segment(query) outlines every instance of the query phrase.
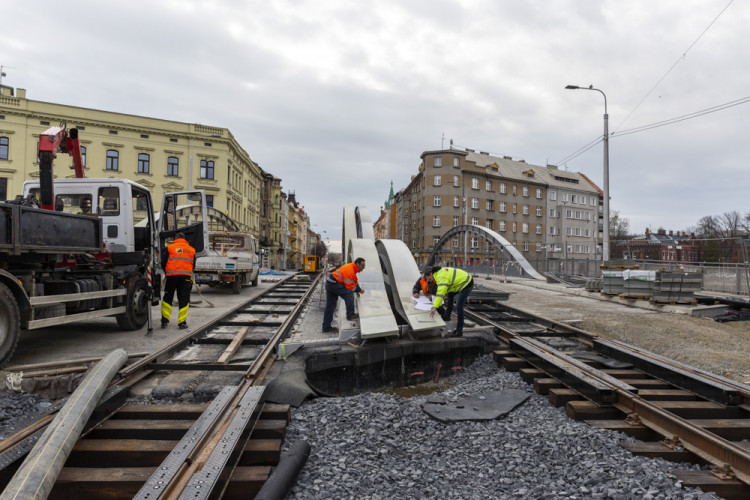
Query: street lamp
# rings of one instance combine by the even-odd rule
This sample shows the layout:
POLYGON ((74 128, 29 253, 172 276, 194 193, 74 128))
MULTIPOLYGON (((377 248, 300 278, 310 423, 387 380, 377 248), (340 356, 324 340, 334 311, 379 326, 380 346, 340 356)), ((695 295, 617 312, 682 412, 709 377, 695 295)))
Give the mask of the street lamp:
POLYGON ((607 100, 606 95, 602 90, 595 88, 591 85, 587 87, 582 87, 574 85, 568 85, 564 88, 574 90, 578 89, 583 90, 592 90, 601 93, 604 98, 604 115, 603 146, 604 150, 603 157, 603 181, 604 199, 603 208, 604 212, 603 217, 603 261, 606 262, 609 260, 609 242, 610 238, 609 231, 609 162, 608 133, 608 123, 607 100))

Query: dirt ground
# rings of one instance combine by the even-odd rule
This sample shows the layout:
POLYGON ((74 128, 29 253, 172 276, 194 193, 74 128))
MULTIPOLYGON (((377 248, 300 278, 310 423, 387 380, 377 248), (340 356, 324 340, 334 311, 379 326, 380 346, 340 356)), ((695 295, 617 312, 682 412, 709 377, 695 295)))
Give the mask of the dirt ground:
POLYGON ((593 292, 583 292, 587 296, 579 296, 559 285, 546 285, 541 288, 530 280, 518 280, 512 283, 504 283, 497 280, 487 280, 477 276, 477 283, 510 292, 509 305, 559 322, 564 322, 605 339, 616 340, 662 355, 662 356, 750 385, 750 322, 736 322, 720 323, 710 319, 668 312, 659 312, 635 307, 629 302, 621 299, 615 302, 599 300, 600 294, 593 292))

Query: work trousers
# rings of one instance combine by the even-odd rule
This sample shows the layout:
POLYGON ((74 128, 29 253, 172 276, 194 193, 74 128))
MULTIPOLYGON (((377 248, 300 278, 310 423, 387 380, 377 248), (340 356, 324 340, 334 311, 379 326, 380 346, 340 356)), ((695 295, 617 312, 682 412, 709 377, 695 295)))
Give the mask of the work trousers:
POLYGON ((337 282, 333 284, 330 280, 326 280, 326 303, 323 320, 323 330, 326 330, 331 327, 338 298, 340 297, 344 300, 346 307, 346 314, 348 318, 354 314, 354 292, 346 288, 344 285, 337 282))
POLYGON ((456 332, 460 334, 463 330, 464 322, 464 307, 470 293, 474 286, 473 277, 469 284, 457 293, 449 293, 444 300, 447 302, 446 311, 446 318, 449 318, 452 312, 454 299, 456 299, 456 313, 457 317, 456 332))
POLYGON ((175 292, 176 290, 179 310, 178 315, 178 324, 185 323, 187 317, 192 284, 191 276, 185 275, 166 276, 163 299, 161 306, 162 323, 169 323, 172 312, 172 304, 175 292))

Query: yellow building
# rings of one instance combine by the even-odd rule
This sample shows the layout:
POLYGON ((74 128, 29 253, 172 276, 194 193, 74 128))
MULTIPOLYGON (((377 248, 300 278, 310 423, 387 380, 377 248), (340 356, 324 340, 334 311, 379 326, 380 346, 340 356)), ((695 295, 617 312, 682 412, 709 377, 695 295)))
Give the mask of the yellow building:
MULTIPOLYGON (((157 205, 164 192, 185 189, 204 189, 210 204, 228 215, 244 229, 259 239, 262 178, 261 170, 240 145, 228 129, 30 100, 26 98, 26 91, 3 86, 0 95, 0 200, 11 199, 22 192, 23 181, 40 177, 37 156, 39 135, 49 128, 66 122, 68 129, 78 127, 86 178, 127 178, 149 188, 157 205)), ((72 157, 66 154, 58 154, 54 166, 55 178, 73 177, 72 157)))

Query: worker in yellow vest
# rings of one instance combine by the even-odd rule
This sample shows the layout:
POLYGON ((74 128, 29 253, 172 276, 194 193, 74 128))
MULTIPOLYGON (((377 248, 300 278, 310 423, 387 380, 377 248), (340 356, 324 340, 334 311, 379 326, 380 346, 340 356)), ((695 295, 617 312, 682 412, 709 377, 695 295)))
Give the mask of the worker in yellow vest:
POLYGON ((428 282, 437 284, 437 291, 430 314, 432 317, 445 302, 447 302, 444 319, 450 318, 453 307, 453 301, 456 297, 456 308, 457 320, 456 329, 452 332, 452 336, 462 337, 464 322, 464 307, 470 293, 473 288, 474 284, 472 276, 468 273, 458 268, 444 267, 434 267, 426 275, 428 282))

